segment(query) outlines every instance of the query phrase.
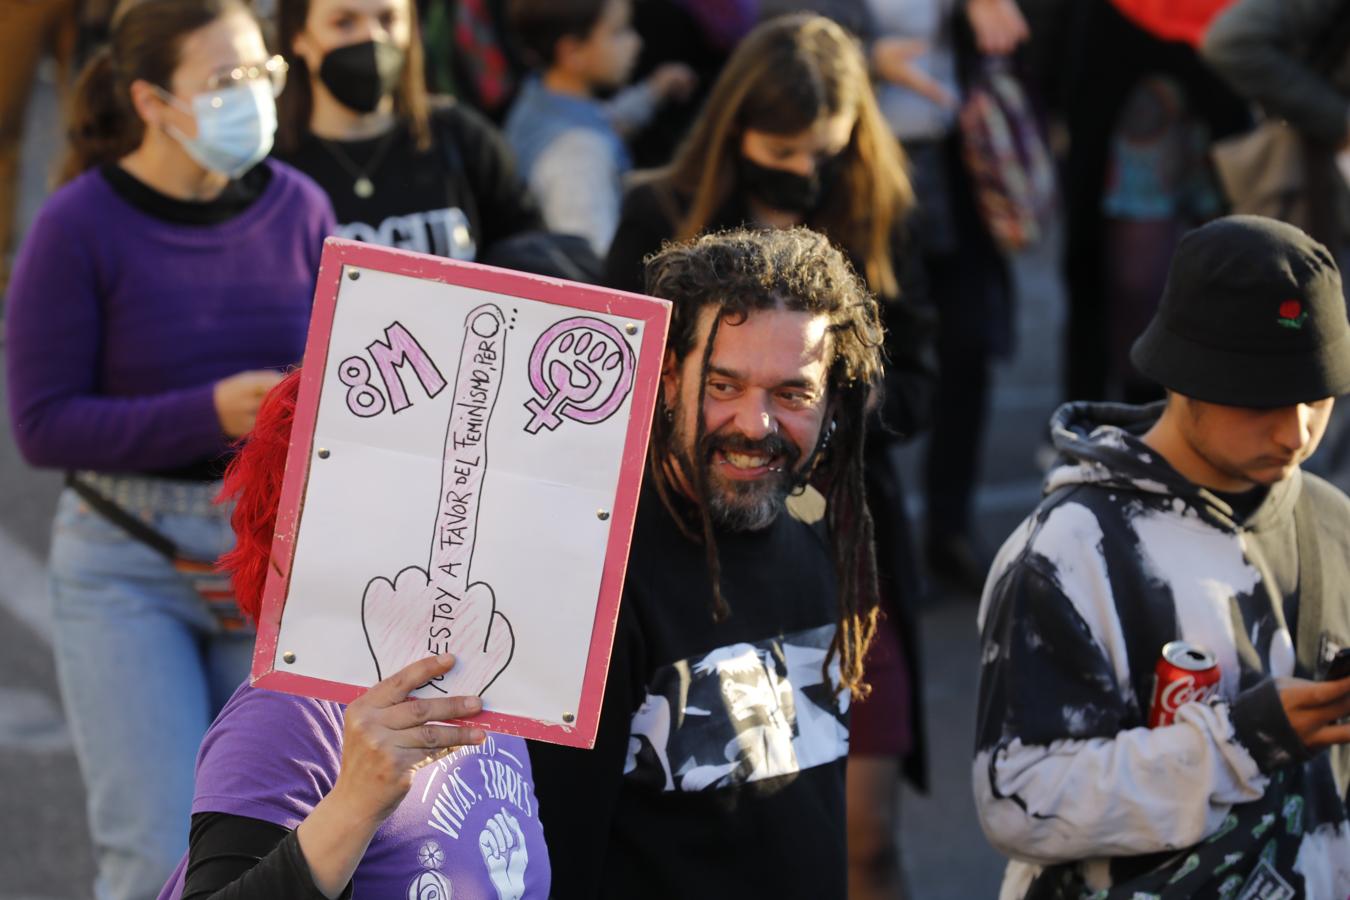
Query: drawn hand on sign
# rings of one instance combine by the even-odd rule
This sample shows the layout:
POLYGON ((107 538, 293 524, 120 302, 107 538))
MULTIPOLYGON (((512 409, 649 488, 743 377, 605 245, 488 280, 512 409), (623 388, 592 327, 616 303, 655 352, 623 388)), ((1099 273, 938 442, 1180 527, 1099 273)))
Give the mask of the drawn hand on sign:
POLYGON ((602 320, 581 316, 559 321, 545 331, 534 344, 529 363, 529 380, 538 397, 527 400, 524 406, 533 415, 524 428, 533 435, 543 428, 555 430, 566 417, 585 424, 594 424, 609 418, 622 404, 633 385, 635 358, 632 349, 614 326, 602 320))
POLYGON ((497 610, 493 588, 482 581, 470 583, 469 576, 487 460, 488 426, 503 374, 506 320, 498 306, 483 303, 468 314, 444 446, 438 507, 427 568, 412 565, 391 579, 374 577, 365 588, 362 604, 363 627, 380 679, 422 656, 453 652, 457 662, 451 671, 428 682, 436 691, 457 696, 482 695, 509 665, 514 651, 514 634, 508 618, 497 610))
POLYGON ((488 819, 479 838, 480 851, 491 881, 498 894, 498 900, 521 900, 525 891, 524 873, 528 864, 528 852, 523 832, 517 820, 505 808, 488 819))

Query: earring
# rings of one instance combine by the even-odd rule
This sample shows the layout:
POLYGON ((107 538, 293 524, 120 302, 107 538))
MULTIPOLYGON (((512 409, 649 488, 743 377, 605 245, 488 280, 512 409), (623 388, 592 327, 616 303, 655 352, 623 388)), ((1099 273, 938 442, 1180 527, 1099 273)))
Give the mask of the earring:
POLYGON ((837 420, 832 419, 829 425, 821 439, 819 449, 822 452, 827 449, 836 430, 837 426, 837 420))

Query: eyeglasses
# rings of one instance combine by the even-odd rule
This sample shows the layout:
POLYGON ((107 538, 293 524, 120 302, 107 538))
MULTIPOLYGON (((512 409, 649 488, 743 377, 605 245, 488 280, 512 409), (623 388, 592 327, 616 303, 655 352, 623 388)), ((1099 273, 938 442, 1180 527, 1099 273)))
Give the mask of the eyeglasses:
POLYGON ((254 82, 265 80, 270 83, 274 97, 279 96, 284 89, 289 66, 282 56, 275 55, 260 65, 248 65, 235 67, 227 72, 218 73, 207 80, 204 89, 205 93, 213 93, 254 82))

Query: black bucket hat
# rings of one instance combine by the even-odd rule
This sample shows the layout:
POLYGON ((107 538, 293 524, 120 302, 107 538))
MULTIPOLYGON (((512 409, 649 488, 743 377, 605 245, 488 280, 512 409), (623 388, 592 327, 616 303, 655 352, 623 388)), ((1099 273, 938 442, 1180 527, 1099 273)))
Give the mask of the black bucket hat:
POLYGON ((1137 369, 1167 388, 1194 399, 1223 405, 1260 408, 1289 406, 1350 393, 1350 331, 1340 275, 1329 251, 1298 228, 1272 219, 1255 216, 1229 216, 1186 233, 1176 248, 1158 310, 1146 330, 1134 344, 1130 356, 1137 369))

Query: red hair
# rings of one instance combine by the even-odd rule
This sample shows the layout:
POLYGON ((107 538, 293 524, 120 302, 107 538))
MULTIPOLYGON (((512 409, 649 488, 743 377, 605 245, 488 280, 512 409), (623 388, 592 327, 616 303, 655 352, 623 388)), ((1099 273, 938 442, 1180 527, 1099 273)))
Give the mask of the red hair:
POLYGON ((295 369, 268 392, 261 404, 254 427, 228 466, 217 502, 236 501, 231 523, 236 537, 235 547, 219 559, 218 567, 230 573, 233 590, 240 609, 254 621, 258 621, 263 590, 266 580, 300 381, 300 369, 295 369))

